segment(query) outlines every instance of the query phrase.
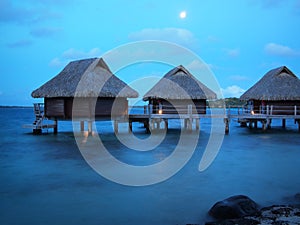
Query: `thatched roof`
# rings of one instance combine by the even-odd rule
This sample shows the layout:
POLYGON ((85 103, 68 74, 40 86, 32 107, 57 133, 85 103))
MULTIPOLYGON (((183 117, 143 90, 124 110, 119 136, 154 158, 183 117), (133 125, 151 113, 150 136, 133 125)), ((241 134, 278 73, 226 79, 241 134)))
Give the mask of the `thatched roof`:
POLYGON ((296 75, 290 70, 285 66, 281 66, 283 67, 276 68, 268 72, 253 86, 243 94, 240 98, 242 100, 247 100, 251 99, 258 100, 300 100, 300 81, 296 75))
POLYGON ((181 65, 176 67, 168 72, 157 84, 144 95, 143 100, 148 100, 151 98, 174 99, 214 99, 218 96, 215 93, 194 77, 186 68, 181 65))
POLYGON ((91 58, 71 62, 56 76, 47 82, 39 88, 32 92, 31 96, 35 98, 48 97, 118 97, 138 97, 138 93, 114 75, 112 73, 107 65, 102 58, 91 58))

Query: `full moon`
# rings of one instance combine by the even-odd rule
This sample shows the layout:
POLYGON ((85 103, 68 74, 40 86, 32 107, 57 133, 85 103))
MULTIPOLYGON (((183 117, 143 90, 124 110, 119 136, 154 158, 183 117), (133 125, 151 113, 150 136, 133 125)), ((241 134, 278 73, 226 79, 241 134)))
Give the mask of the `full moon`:
POLYGON ((179 17, 182 19, 186 18, 187 13, 185 12, 187 11, 182 11, 181 13, 180 11, 179 17))

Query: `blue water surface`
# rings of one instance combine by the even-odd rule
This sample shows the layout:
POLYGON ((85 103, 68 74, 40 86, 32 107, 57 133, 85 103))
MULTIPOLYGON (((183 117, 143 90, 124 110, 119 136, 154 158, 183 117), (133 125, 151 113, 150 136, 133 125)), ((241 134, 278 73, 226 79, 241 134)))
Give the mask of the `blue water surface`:
MULTIPOLYGON (((287 128, 280 128, 281 121, 273 121, 273 129, 263 132, 259 129, 241 128, 235 121, 231 121, 230 128, 230 134, 225 137, 217 157, 205 171, 199 172, 198 168, 200 160, 207 144, 210 132, 210 120, 203 118, 197 147, 191 159, 176 175, 165 181, 154 185, 138 187, 127 186, 115 183, 106 179, 94 171, 83 158, 74 139, 71 122, 59 122, 59 132, 56 136, 50 131, 41 135, 32 135, 31 130, 21 128, 23 124, 32 123, 34 119, 32 108, 0 108, 0 224, 46 224, 116 224, 171 224, 201 224, 210 219, 207 214, 208 210, 215 202, 233 195, 240 194, 247 195, 263 206, 285 202, 288 197, 300 192, 300 135, 294 121, 287 121, 287 128)), ((155 149, 148 152, 132 151, 124 146, 116 139, 110 122, 104 121, 96 123, 96 128, 107 149, 119 160, 138 166, 152 164, 170 155, 178 142, 180 122, 176 121, 170 121, 170 130, 165 140, 155 149)), ((134 133, 140 138, 147 138, 149 134, 145 134, 144 129, 140 124, 134 124, 134 133)))

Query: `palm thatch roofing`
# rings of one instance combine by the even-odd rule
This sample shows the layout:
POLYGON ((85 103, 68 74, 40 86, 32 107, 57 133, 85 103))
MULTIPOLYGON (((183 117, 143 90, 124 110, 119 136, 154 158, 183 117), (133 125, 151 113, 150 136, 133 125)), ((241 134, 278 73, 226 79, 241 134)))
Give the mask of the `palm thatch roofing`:
POLYGON ((174 68, 167 73, 163 78, 158 81, 159 82, 142 97, 144 101, 148 100, 152 98, 171 99, 214 99, 218 96, 214 92, 207 87, 192 75, 184 66, 181 65, 174 68))
POLYGON ((282 66, 271 70, 264 75, 259 81, 243 94, 240 98, 242 100, 247 100, 251 99, 256 100, 300 100, 300 81, 296 75, 290 70, 286 66, 282 66))
POLYGON ((138 93, 117 77, 113 75, 109 68, 102 58, 89 58, 91 59, 86 59, 74 61, 70 62, 59 74, 47 82, 39 88, 33 91, 31 95, 35 98, 48 97, 118 97, 123 97, 134 98, 138 97, 138 93))

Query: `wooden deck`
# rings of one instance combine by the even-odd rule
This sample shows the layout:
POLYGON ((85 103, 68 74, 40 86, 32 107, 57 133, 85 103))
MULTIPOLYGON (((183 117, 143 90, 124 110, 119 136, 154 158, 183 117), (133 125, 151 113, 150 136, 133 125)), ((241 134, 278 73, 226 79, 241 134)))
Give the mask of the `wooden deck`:
MULTIPOLYGON (((160 109, 154 110, 151 106, 138 106, 130 107, 128 116, 112 118, 106 118, 106 120, 114 120, 114 129, 117 134, 118 130, 118 124, 125 122, 129 124, 129 132, 132 132, 132 123, 136 122, 143 123, 147 132, 157 129, 168 129, 168 121, 174 119, 178 120, 183 120, 184 128, 187 130, 192 130, 194 126, 196 130, 200 130, 200 119, 220 119, 223 121, 225 134, 229 133, 230 121, 237 121, 242 126, 254 127, 257 128, 260 122, 263 130, 271 129, 272 120, 278 119, 282 121, 282 127, 286 127, 286 120, 290 119, 295 121, 295 124, 298 123, 298 128, 300 132, 300 115, 299 111, 300 109, 295 106, 287 106, 287 108, 279 111, 273 110, 274 106, 267 106, 265 111, 256 112, 242 107, 237 108, 217 109, 209 110, 208 114, 197 114, 195 109, 191 105, 179 107, 176 107, 176 111, 166 110, 164 111, 160 109), (164 122, 164 126, 160 125, 164 122)), ((57 121, 50 123, 47 121, 51 121, 44 117, 43 112, 42 105, 35 106, 34 109, 36 120, 31 124, 22 125, 23 127, 32 129, 34 133, 40 133, 45 129, 54 129, 55 134, 57 131, 57 121)), ((84 131, 84 120, 88 121, 88 131, 92 133, 92 124, 93 120, 85 118, 82 118, 81 125, 81 131, 84 131)))

